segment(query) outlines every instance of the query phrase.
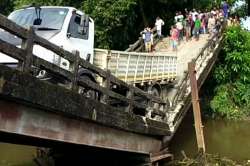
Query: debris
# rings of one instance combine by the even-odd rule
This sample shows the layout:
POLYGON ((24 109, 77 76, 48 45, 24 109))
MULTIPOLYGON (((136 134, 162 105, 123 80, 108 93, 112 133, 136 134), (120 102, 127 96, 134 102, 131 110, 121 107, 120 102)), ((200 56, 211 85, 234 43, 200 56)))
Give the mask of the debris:
POLYGON ((221 157, 223 156, 212 154, 206 154, 202 156, 199 153, 196 157, 192 158, 187 157, 187 156, 184 151, 182 151, 183 159, 179 160, 175 160, 169 163, 168 165, 175 166, 250 166, 250 160, 248 160, 241 162, 235 161, 230 159, 226 157, 221 157))

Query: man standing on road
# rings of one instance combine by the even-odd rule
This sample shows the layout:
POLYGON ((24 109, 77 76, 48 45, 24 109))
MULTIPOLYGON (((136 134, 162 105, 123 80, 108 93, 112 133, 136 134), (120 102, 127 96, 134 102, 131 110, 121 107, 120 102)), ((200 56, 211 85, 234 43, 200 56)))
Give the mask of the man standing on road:
POLYGON ((199 18, 198 19, 198 15, 194 16, 196 17, 196 19, 194 23, 194 30, 193 34, 194 32, 194 37, 196 40, 197 42, 199 39, 199 35, 200 31, 199 33, 201 26, 201 22, 199 18))
POLYGON ((172 26, 171 27, 170 34, 171 38, 169 39, 171 39, 171 43, 173 51, 177 51, 177 47, 178 37, 179 33, 176 27, 176 25, 172 26))
POLYGON ((146 29, 142 32, 145 45, 145 51, 147 52, 151 52, 152 51, 153 37, 151 36, 153 36, 150 28, 148 27, 146 28, 144 28, 146 29))
POLYGON ((162 36, 162 26, 164 25, 164 21, 159 17, 157 17, 156 20, 155 24, 157 32, 158 37, 161 38, 162 36))

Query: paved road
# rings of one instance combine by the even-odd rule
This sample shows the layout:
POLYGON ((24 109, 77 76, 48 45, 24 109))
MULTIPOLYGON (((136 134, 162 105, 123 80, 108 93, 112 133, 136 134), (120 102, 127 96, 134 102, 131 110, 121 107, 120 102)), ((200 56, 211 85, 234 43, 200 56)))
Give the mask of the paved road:
MULTIPOLYGON (((178 51, 172 51, 172 47, 170 46, 170 42, 169 38, 163 38, 163 39, 160 43, 159 41, 155 47, 155 52, 158 53, 162 53, 172 55, 176 55, 177 57, 177 84, 175 85, 179 85, 180 82, 184 76, 184 71, 187 71, 188 69, 188 62, 190 62, 193 58, 197 57, 202 48, 205 46, 208 41, 209 37, 206 33, 206 35, 200 35, 200 37, 199 41, 197 41, 193 39, 187 42, 185 41, 181 42, 181 44, 177 47, 178 51)), ((173 88, 168 90, 168 97, 169 101, 172 101, 177 91, 177 89, 173 88)))
POLYGON ((158 43, 155 47, 155 51, 158 52, 163 52, 169 54, 176 55, 177 57, 177 71, 178 81, 183 76, 183 72, 188 69, 187 65, 191 60, 197 56, 200 51, 205 45, 206 43, 209 38, 207 34, 205 35, 200 35, 200 39, 199 41, 195 41, 193 38, 192 40, 187 42, 185 41, 181 42, 181 43, 178 47, 178 51, 176 52, 172 51, 172 47, 170 45, 170 41, 168 37, 167 38, 163 38, 163 40, 158 43))

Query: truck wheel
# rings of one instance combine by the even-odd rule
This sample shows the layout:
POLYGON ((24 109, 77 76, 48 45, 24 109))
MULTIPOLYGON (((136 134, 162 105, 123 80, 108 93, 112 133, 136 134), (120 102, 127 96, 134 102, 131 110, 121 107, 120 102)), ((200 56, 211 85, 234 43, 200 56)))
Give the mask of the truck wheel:
MULTIPOLYGON (((98 100, 98 93, 95 91, 89 88, 87 88, 81 85, 79 85, 78 93, 87 98, 91 99, 98 100)), ((80 79, 88 80, 93 82, 89 76, 83 75, 84 76, 80 76, 80 79)))

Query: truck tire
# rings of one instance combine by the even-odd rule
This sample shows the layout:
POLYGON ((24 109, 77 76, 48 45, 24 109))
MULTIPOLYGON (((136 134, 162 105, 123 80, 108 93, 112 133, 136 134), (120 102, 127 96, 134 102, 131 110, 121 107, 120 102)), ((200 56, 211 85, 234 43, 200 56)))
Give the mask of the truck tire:
MULTIPOLYGON (((98 100, 98 92, 95 91, 89 88, 87 88, 79 84, 79 86, 78 93, 87 98, 91 99, 98 100)), ((90 77, 86 75, 82 75, 81 77, 80 75, 80 79, 88 80, 93 82, 93 81, 90 77)))

